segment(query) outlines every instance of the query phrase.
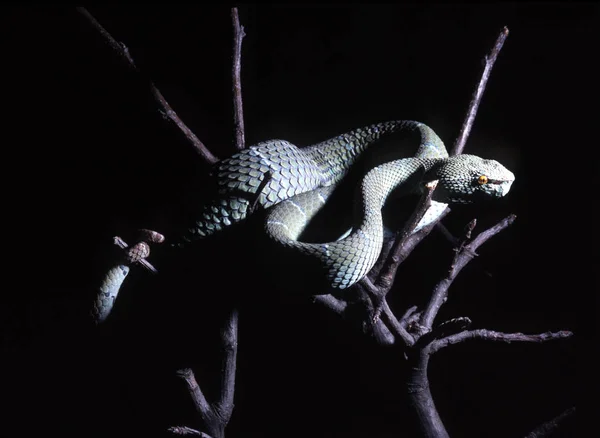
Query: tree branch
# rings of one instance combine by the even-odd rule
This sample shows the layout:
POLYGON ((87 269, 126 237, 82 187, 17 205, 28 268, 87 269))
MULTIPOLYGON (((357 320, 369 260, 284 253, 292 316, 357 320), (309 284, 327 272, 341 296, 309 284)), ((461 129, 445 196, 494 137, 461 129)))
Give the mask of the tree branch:
POLYGON ((234 408, 234 399, 238 341, 237 343, 238 331, 238 310, 234 307, 228 316, 224 327, 221 332, 221 340, 223 351, 223 363, 220 396, 217 406, 223 421, 226 425, 229 422, 234 408))
POLYGON ((475 255, 478 247, 513 223, 516 218, 516 215, 510 215, 494 226, 482 232, 469 244, 457 250, 448 276, 440 281, 435 287, 431 298, 421 318, 420 324, 427 329, 430 330, 437 314, 442 305, 447 300, 448 289, 458 274, 475 255))
POLYGON ((199 436, 202 438, 212 438, 211 436, 203 432, 184 426, 176 426, 168 428, 168 431, 174 434, 174 435, 185 436, 199 436))
POLYGON ((551 436, 559 427, 564 421, 576 413, 576 409, 575 405, 560 414, 551 420, 535 428, 532 432, 528 434, 525 438, 541 438, 551 436))
POLYGON ((390 328, 393 334, 403 340, 404 344, 408 346, 412 346, 415 342, 414 338, 406 329, 396 317, 391 310, 388 304, 386 299, 384 299, 382 305, 382 312, 383 318, 385 322, 390 328))
POLYGON ((501 49, 509 33, 508 27, 504 27, 497 39, 489 55, 485 57, 485 64, 480 81, 472 96, 467 112, 466 116, 459 134, 450 155, 458 155, 462 153, 474 122, 476 114, 484 92, 494 64, 501 49))
POLYGON ((458 333, 436 340, 431 343, 430 352, 432 354, 448 346, 460 343, 469 340, 479 339, 488 341, 509 343, 514 342, 522 342, 539 343, 568 338, 574 334, 569 331, 549 332, 538 334, 528 335, 521 333, 505 333, 493 331, 485 329, 477 329, 458 333))
MULTIPOLYGON (((236 306, 232 303, 232 308, 227 316, 224 326, 221 330, 222 361, 220 391, 218 399, 214 406, 210 406, 196 381, 192 369, 185 369, 178 372, 186 381, 191 396, 201 417, 211 435, 215 438, 223 438, 224 430, 228 424, 233 413, 237 362, 238 340, 238 329, 239 313, 236 306)), ((234 47, 232 77, 234 101, 234 124, 236 135, 236 147, 240 150, 244 148, 244 130, 240 75, 241 55, 241 42, 244 35, 243 27, 240 26, 237 8, 232 8, 232 16, 234 32, 234 47)))
MULTIPOLYGON (((212 154, 210 150, 205 146, 191 130, 178 116, 152 81, 148 79, 148 86, 153 97, 163 113, 168 118, 178 127, 185 137, 195 150, 207 163, 212 164, 218 161, 218 157, 212 154)), ((132 58, 126 45, 115 40, 109 32, 83 7, 77 7, 76 10, 90 22, 90 23, 108 43, 113 50, 122 58, 131 70, 141 75, 141 72, 132 58)))
POLYGON ((185 368, 177 371, 176 374, 184 380, 188 389, 188 391, 194 403, 196 409, 200 414, 203 420, 208 419, 213 414, 212 409, 205 396, 198 384, 195 378, 195 376, 191 368, 185 368))
POLYGON ((244 27, 240 25, 238 13, 238 9, 234 7, 231 11, 234 35, 233 44, 232 88, 233 94, 234 118, 235 144, 237 149, 241 150, 245 148, 244 119, 243 112, 241 85, 241 55, 242 41, 245 35, 244 27))
MULTIPOLYGON (((437 181, 435 181, 425 186, 425 190, 411 216, 397 236, 392 246, 389 254, 385 257, 385 261, 379 273, 378 278, 375 284, 386 291, 386 295, 393 284, 398 267, 408 256, 417 244, 413 246, 408 244, 409 238, 413 235, 413 231, 424 216, 431 204, 431 199, 434 191, 437 186, 437 181)), ((430 232, 435 222, 439 221, 444 214, 442 214, 436 221, 428 227, 430 232)))
POLYGON ((339 299, 329 294, 321 295, 313 296, 314 302, 317 302, 326 307, 335 313, 339 315, 343 314, 347 307, 347 302, 339 299))

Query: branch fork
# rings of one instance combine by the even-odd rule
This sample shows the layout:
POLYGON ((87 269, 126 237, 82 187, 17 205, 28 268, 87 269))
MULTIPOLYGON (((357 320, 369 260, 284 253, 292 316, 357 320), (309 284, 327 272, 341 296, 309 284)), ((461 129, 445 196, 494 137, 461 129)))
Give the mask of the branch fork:
MULTIPOLYGON (((469 223, 461 239, 454 238, 439 221, 450 211, 447 207, 437 220, 416 232, 413 231, 431 204, 432 196, 436 186, 435 182, 426 186, 417 206, 403 229, 396 233, 395 237, 385 244, 379 260, 369 274, 355 286, 360 299, 368 309, 369 317, 364 321, 377 342, 401 349, 408 362, 407 388, 424 436, 447 437, 447 433, 434 405, 427 376, 427 367, 430 356, 445 347, 469 340, 477 339, 498 342, 543 342, 572 337, 570 331, 550 332, 540 334, 502 333, 484 329, 468 330, 472 321, 466 317, 453 318, 434 327, 434 321, 443 303, 447 300, 449 287, 465 265, 476 256, 478 247, 513 223, 516 216, 509 216, 471 240, 471 233, 476 225, 475 219, 469 223), (387 297, 394 283, 398 267, 412 251, 436 226, 454 245, 455 254, 447 275, 437 283, 425 308, 409 307, 399 320, 388 305, 387 297)), ((221 334, 223 350, 223 370, 220 395, 214 405, 208 402, 196 380, 191 368, 180 369, 177 373, 186 383, 190 396, 209 434, 184 426, 175 426, 168 429, 174 435, 200 436, 204 438, 222 438, 233 411, 237 347, 238 311, 233 307, 221 334)), ((241 46, 245 32, 239 21, 237 8, 232 8, 233 44, 232 84, 234 117, 234 133, 236 149, 242 150, 245 146, 243 113, 241 93, 241 46)), ((462 153, 473 124, 482 97, 493 66, 508 34, 506 26, 498 37, 489 55, 485 56, 485 65, 480 81, 473 94, 463 125, 450 155, 462 153)), ((147 81, 149 89, 157 104, 160 114, 173 122, 204 161, 211 164, 219 160, 181 120, 152 81, 147 81)), ((126 45, 115 40, 85 8, 77 7, 78 12, 85 17, 133 71, 140 73, 126 45)), ((114 243, 123 249, 129 248, 127 257, 155 273, 155 269, 146 259, 150 249, 144 240, 130 248, 118 235, 114 243)), ((348 308, 348 302, 330 295, 318 295, 313 299, 339 315, 344 315, 348 308)), ((571 409, 559 419, 575 411, 571 409)), ((559 423, 555 418, 551 424, 559 423)))

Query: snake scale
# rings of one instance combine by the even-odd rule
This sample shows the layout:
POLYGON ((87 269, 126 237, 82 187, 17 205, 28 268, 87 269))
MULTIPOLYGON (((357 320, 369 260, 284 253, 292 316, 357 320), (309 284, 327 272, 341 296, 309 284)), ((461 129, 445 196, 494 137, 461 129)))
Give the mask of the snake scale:
MULTIPOLYGON (((202 205, 191 226, 173 241, 176 247, 189 245, 242 221, 259 206, 267 211, 265 230, 268 236, 279 245, 318 262, 325 272, 331 289, 345 289, 355 284, 373 267, 382 248, 383 236, 383 224, 381 210, 391 192, 399 190, 403 194, 418 193, 427 181, 439 180, 434 195, 435 205, 417 227, 417 230, 436 217, 448 203, 468 203, 483 199, 499 198, 507 194, 514 179, 514 174, 496 161, 465 154, 449 157, 444 144, 432 129, 418 121, 400 120, 375 124, 351 131, 312 146, 300 148, 284 140, 271 140, 259 143, 216 163, 213 172, 217 180, 217 188, 210 201, 202 205), (401 130, 418 131, 421 139, 418 150, 412 157, 393 160, 372 168, 362 177, 358 199, 359 207, 351 231, 337 241, 324 243, 308 243, 297 240, 311 220, 323 207, 334 189, 365 150, 383 136, 401 130)), ((112 284, 125 276, 114 275, 104 284, 112 284)))

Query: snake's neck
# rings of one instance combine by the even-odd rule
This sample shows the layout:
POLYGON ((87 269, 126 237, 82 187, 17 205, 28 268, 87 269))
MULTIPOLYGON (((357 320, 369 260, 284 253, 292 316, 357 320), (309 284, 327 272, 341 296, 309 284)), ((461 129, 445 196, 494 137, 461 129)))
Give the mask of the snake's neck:
POLYGON ((381 222, 381 210, 390 194, 397 189, 402 190, 402 195, 418 192, 424 175, 438 167, 444 160, 433 158, 416 158, 412 157, 393 161, 376 167, 369 171, 362 181, 360 188, 360 205, 362 213, 362 221, 356 225, 358 229, 371 229, 371 221, 381 222))
POLYGON ((364 178, 361 185, 360 207, 359 214, 355 217, 355 221, 352 231, 347 237, 325 245, 325 255, 322 259, 328 268, 328 278, 332 287, 342 289, 348 288, 369 272, 374 265, 381 251, 383 243, 383 222, 381 210, 389 195, 396 189, 404 190, 405 194, 418 191, 422 180, 426 173, 436 168, 444 160, 435 158, 407 158, 387 163, 373 168, 364 178))
POLYGON ((425 125, 419 122, 404 120, 398 120, 375 124, 351 131, 317 144, 302 149, 317 165, 322 176, 321 186, 326 186, 335 184, 341 180, 356 161, 367 149, 384 135, 400 131, 419 131, 421 135, 421 145, 439 144, 443 145, 435 133, 425 125))

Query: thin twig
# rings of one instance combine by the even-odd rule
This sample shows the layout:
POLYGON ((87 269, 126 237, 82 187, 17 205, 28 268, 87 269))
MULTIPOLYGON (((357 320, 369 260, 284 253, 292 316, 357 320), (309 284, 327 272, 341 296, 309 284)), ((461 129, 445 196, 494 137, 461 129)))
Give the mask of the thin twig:
POLYGON ((240 25, 238 13, 238 9, 234 7, 231 11, 234 35, 233 42, 232 87, 233 95, 234 117, 235 143, 237 149, 241 150, 245 148, 245 136, 242 98, 241 87, 241 55, 242 41, 245 35, 244 27, 240 25))
POLYGON ((429 344, 434 340, 443 338, 464 331, 469 328, 472 322, 469 317, 458 317, 444 322, 441 324, 435 327, 429 332, 419 338, 419 342, 423 345, 429 344))
POLYGON ((177 371, 177 375, 182 378, 185 382, 196 409, 204 420, 208 419, 213 414, 212 409, 196 380, 193 371, 189 368, 185 368, 177 371))
POLYGON ((174 435, 185 436, 198 436, 202 438, 212 438, 211 436, 203 432, 184 426, 175 426, 168 428, 168 431, 174 434, 174 435))
POLYGON ((313 299, 316 302, 326 307, 335 313, 339 315, 343 314, 347 307, 347 302, 339 299, 329 294, 325 294, 327 295, 322 295, 314 296, 313 299))
POLYGON ((436 220, 414 233, 408 236, 404 241, 397 244, 397 238, 393 238, 386 242, 383 247, 377 262, 369 273, 369 277, 374 280, 377 285, 380 281, 379 276, 383 269, 393 269, 397 270, 400 264, 409 257, 412 252, 425 237, 429 235, 437 223, 447 215, 451 210, 447 207, 436 220), (394 247, 398 247, 400 250, 396 251, 397 261, 389 260, 391 254, 394 247))
MULTIPOLYGON (((152 81, 148 79, 147 81, 151 93, 157 103, 161 107, 161 112, 173 122, 177 126, 194 148, 197 153, 208 163, 212 164, 218 161, 218 157, 212 154, 209 149, 205 146, 191 130, 178 116, 152 81)), ((87 19, 90 23, 101 35, 109 44, 112 49, 122 58, 131 70, 141 75, 141 72, 132 58, 126 45, 115 40, 109 32, 83 7, 77 7, 76 10, 87 19)))
POLYGON ((387 325, 390 327, 393 334, 403 340, 404 344, 407 346, 412 346, 415 342, 414 338, 398 320, 391 310, 386 300, 384 298, 382 306, 382 316, 387 325))
POLYGON ((473 94, 467 111, 466 116, 458 137, 450 154, 451 155, 458 155, 462 153, 474 122, 476 114, 484 92, 494 64, 501 49, 509 33, 508 27, 504 27, 497 39, 489 55, 485 57, 485 64, 479 84, 473 94))
POLYGON ((513 223, 516 218, 516 215, 510 215, 492 227, 480 233, 472 242, 456 252, 451 269, 446 278, 442 279, 435 287, 432 297, 427 306, 421 318, 420 324, 427 329, 431 329, 434 320, 438 312, 442 305, 447 299, 448 289, 458 274, 474 256, 477 249, 490 238, 503 230, 513 223))
POLYGON ((521 333, 505 333, 493 331, 485 329, 477 329, 458 333, 433 341, 430 345, 430 353, 432 354, 448 346, 470 340, 477 339, 489 341, 510 343, 515 342, 520 342, 539 343, 568 338, 574 334, 569 331, 549 332, 538 334, 528 335, 521 333))
MULTIPOLYGON (((138 263, 151 272, 156 274, 158 272, 156 268, 144 258, 141 259, 136 262, 138 263)), ((130 246, 122 239, 118 236, 113 237, 113 243, 117 246, 122 249, 126 249, 130 246)))
POLYGON ((564 421, 576 413, 576 407, 574 406, 568 409, 567 409, 557 416, 551 420, 537 427, 524 438, 541 438, 551 436, 558 428, 564 421))

